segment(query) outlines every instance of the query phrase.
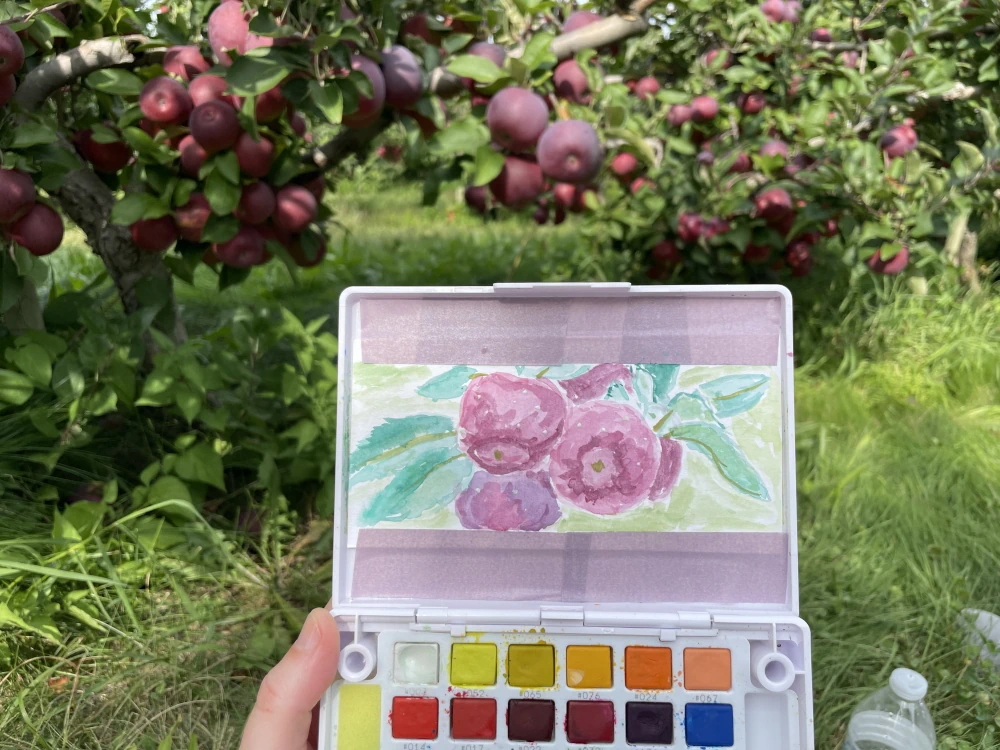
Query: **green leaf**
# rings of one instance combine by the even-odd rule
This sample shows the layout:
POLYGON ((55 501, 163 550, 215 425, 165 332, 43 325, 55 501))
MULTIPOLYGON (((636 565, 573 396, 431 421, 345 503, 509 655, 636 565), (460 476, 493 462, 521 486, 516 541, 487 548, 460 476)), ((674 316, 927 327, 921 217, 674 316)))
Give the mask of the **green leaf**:
POLYGON ((443 154, 475 154, 481 146, 487 145, 490 140, 489 132, 483 125, 472 118, 465 118, 454 122, 444 130, 438 132, 430 141, 431 148, 443 154))
POLYGON ((367 464, 381 459, 390 453, 394 453, 418 443, 425 441, 430 437, 441 437, 454 434, 455 424, 449 417, 435 415, 416 415, 399 418, 388 418, 373 429, 367 438, 363 439, 349 457, 350 472, 355 472, 367 464))
POLYGON ((223 471, 223 460, 210 444, 202 442, 194 445, 178 457, 174 469, 175 473, 183 479, 205 483, 224 491, 225 487, 223 471))
POLYGON ((736 65, 723 72, 723 76, 729 81, 733 83, 740 83, 748 81, 754 78, 757 74, 755 70, 738 65, 736 65))
POLYGON ((38 385, 45 387, 49 386, 52 376, 52 359, 49 353, 38 344, 30 343, 13 351, 12 362, 26 375, 38 385))
POLYGON ((0 369, 0 402, 18 406, 24 404, 31 396, 34 390, 31 380, 19 373, 13 371, 0 369))
POLYGON ((119 68, 108 68, 93 72, 84 80, 89 88, 109 94, 124 96, 138 96, 142 90, 144 83, 140 77, 130 71, 119 68))
POLYGON ((886 33, 887 38, 897 56, 902 54, 911 46, 911 40, 909 35, 904 28, 897 26, 891 26, 886 33))
POLYGON ((464 78, 469 78, 481 84, 491 84, 502 78, 505 74, 503 70, 490 60, 476 55, 459 55, 451 60, 447 67, 448 71, 464 78))
POLYGON ((449 53, 453 53, 467 46, 474 36, 470 34, 450 34, 442 43, 442 47, 449 53))
POLYGON ((371 526, 384 521, 400 521, 418 517, 424 513, 452 502, 457 495, 462 485, 474 471, 475 464, 455 447, 429 449, 406 463, 387 486, 377 494, 363 511, 360 518, 362 525, 371 526))
POLYGON ((224 290, 232 286, 240 284, 248 278, 251 272, 252 268, 235 268, 225 265, 222 268, 219 279, 219 289, 224 290))
POLYGON ((533 71, 545 63, 556 63, 556 57, 551 50, 551 44, 555 38, 554 34, 547 32, 534 33, 526 45, 523 53, 519 59, 522 64, 527 67, 529 71, 533 71))
POLYGON ((975 145, 964 141, 957 141, 957 145, 959 149, 960 153, 952 162, 952 168, 955 172, 957 176, 963 179, 971 175, 981 168, 985 162, 984 156, 975 145))
POLYGON ((623 140, 634 149, 641 158, 645 161, 647 165, 653 165, 656 159, 656 155, 648 143, 637 133, 627 128, 611 128, 606 131, 606 137, 610 139, 619 139, 623 140))
POLYGON ((464 366, 457 366, 440 375, 432 378, 416 389, 417 395, 434 401, 456 399, 463 395, 470 381, 470 377, 476 373, 475 368, 464 366))
POLYGON ((693 155, 696 153, 696 149, 693 143, 684 138, 673 136, 667 137, 667 147, 671 150, 682 155, 693 155))
POLYGON ((190 179, 182 179, 178 181, 173 193, 173 206, 180 207, 186 205, 189 201, 192 194, 197 189, 198 183, 190 179))
POLYGON ((759 474, 739 447, 722 427, 709 424, 692 424, 676 427, 671 433, 672 439, 684 441, 694 450, 706 456, 712 460, 726 481, 743 493, 760 500, 771 501, 770 496, 759 474))
POLYGON ((208 243, 223 243, 228 241, 234 237, 238 232, 240 228, 240 221, 233 215, 219 216, 213 214, 208 220, 203 230, 202 237, 203 242, 208 243))
POLYGON ((998 58, 995 54, 986 58, 980 66, 978 70, 978 81, 982 83, 1000 80, 1000 75, 998 75, 998 58))
POLYGON ((766 375, 734 375, 716 379, 698 386, 698 390, 708 397, 717 416, 725 419, 748 411, 756 406, 766 394, 770 383, 770 378, 766 375))
POLYGON ((73 353, 69 353, 57 362, 53 371, 53 376, 51 381, 53 389, 60 398, 68 400, 76 399, 83 393, 85 386, 85 378, 77 356, 73 353))
POLYGON ((18 149, 23 149, 41 145, 55 143, 59 138, 57 132, 46 124, 33 119, 30 123, 22 123, 20 127, 15 128, 11 148, 18 149))
POLYGON ((202 397, 187 385, 179 382, 173 389, 175 401, 179 409, 189 424, 192 423, 200 410, 202 405, 202 397))
POLYGON ((240 168, 238 158, 235 151, 229 151, 216 157, 215 160, 216 171, 232 184, 238 186, 240 185, 240 168))
POLYGON ((280 438, 287 439, 294 439, 296 442, 296 450, 300 452, 313 443, 320 434, 320 429, 312 420, 304 419, 298 422, 292 427, 282 433, 280 438))
POLYGON ((341 124, 344 108, 344 101, 340 87, 335 82, 329 81, 324 84, 315 80, 310 80, 308 86, 312 102, 316 105, 331 124, 336 125, 341 124))
POLYGON ((176 382, 175 376, 165 370, 156 369, 146 378, 140 398, 135 406, 163 406, 173 401, 172 390, 176 382))
POLYGON ((226 72, 226 80, 231 90, 237 94, 246 95, 258 95, 270 90, 279 85, 292 73, 292 69, 274 59, 257 57, 243 56, 237 58, 226 72))
POLYGON ((147 193, 129 193, 116 203, 112 210, 110 219, 113 224, 124 226, 129 226, 142 219, 153 219, 162 217, 170 214, 170 208, 157 197, 147 193))
POLYGON ((475 187, 490 184, 502 171, 505 163, 505 157, 489 145, 483 145, 477 149, 475 167, 472 183, 475 187))
POLYGON ((237 209, 243 190, 238 186, 233 184, 223 176, 219 170, 214 170, 205 182, 204 194, 215 215, 220 216, 229 216, 237 209))

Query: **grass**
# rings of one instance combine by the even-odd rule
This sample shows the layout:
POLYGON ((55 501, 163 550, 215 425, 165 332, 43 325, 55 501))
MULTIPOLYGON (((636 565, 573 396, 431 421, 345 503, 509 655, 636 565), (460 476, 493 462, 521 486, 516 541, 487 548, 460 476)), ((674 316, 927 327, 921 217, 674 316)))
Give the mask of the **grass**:
MULTIPOLYGON (((817 749, 839 748, 850 712, 863 696, 887 683, 891 669, 907 665, 927 675, 933 688, 929 698, 942 749, 983 750, 1000 748, 1000 675, 984 671, 971 659, 956 617, 964 606, 1000 611, 1000 297, 965 298, 945 289, 917 297, 898 284, 889 305, 840 309, 818 282, 797 291, 801 307, 819 320, 807 330, 805 355, 796 378, 801 614, 813 627, 817 749)), ((8 648, 15 669, 0 678, 0 748, 156 749, 171 731, 182 747, 193 734, 202 748, 235 748, 262 670, 283 652, 303 611, 326 601, 329 587, 330 523, 318 519, 295 538, 278 536, 261 545, 196 528, 185 546, 164 551, 125 529, 101 532, 101 547, 130 564, 129 597, 101 588, 109 631, 67 627, 57 647, 0 630, 0 652, 8 648)), ((331 199, 346 229, 335 235, 332 257, 294 287, 278 267, 259 272, 245 286, 215 294, 208 269, 178 293, 197 329, 240 300, 278 299, 303 315, 332 313, 341 288, 354 284, 469 284, 511 280, 616 278, 618 259, 597 256, 589 266, 567 268, 578 241, 575 226, 543 230, 512 220, 486 225, 460 210, 423 209, 416 188, 394 188, 376 194, 344 191, 331 199)), ((53 547, 48 515, 31 506, 0 505, 0 557, 15 542, 25 555, 46 566, 65 553, 53 547)), ((88 273, 71 264, 81 283, 88 273)))

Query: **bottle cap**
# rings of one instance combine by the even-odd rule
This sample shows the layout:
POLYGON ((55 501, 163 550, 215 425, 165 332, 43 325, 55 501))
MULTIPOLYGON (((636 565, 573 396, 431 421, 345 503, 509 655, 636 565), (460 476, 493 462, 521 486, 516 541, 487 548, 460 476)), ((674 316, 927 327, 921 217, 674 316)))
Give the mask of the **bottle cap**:
POLYGON ((893 671, 890 680, 890 689, 898 696, 904 700, 913 702, 922 700, 926 696, 928 689, 928 682, 923 676, 913 670, 901 668, 893 671))

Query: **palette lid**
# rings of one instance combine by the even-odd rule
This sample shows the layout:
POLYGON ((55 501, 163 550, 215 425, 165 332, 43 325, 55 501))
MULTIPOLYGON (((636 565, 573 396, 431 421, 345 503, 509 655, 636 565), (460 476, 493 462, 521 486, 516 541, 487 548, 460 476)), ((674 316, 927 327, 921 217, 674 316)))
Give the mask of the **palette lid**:
POLYGON ((587 622, 660 621, 674 612, 699 621, 700 613, 798 613, 791 296, 777 286, 633 287, 627 284, 503 284, 492 287, 350 288, 341 297, 333 607, 336 615, 397 614, 405 619, 430 611, 446 622, 449 612, 479 612, 504 622, 539 611, 582 613, 587 622))

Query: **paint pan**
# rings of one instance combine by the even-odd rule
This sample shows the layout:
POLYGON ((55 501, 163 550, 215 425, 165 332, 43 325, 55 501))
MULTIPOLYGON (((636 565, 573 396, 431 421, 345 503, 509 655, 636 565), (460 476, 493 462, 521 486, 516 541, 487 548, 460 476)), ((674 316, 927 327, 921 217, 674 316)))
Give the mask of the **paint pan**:
POLYGON ((790 296, 780 287, 631 287, 627 284, 515 285, 484 288, 350 289, 341 299, 333 609, 344 635, 339 678, 322 703, 320 745, 323 750, 511 750, 581 748, 814 750, 810 633, 798 614, 790 296))

